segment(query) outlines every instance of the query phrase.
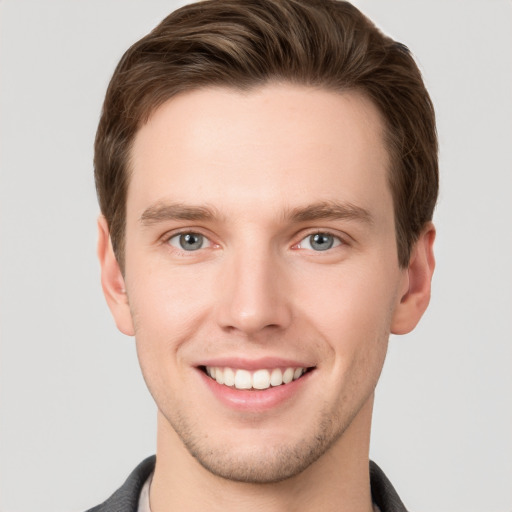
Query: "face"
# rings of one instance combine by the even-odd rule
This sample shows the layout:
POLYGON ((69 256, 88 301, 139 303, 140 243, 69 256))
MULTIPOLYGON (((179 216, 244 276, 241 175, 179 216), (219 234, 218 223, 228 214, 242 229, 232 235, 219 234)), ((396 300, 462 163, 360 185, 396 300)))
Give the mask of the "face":
POLYGON ((370 428, 368 411, 385 356, 390 329, 409 285, 408 272, 398 266, 392 200, 387 181, 388 157, 383 141, 381 117, 372 103, 360 95, 285 85, 268 85, 247 93, 218 88, 205 89, 176 96, 158 109, 136 136, 131 156, 132 174, 127 197, 126 253, 123 289, 127 301, 112 309, 120 329, 135 336, 142 372, 159 409, 159 434, 172 443, 180 442, 209 472, 234 480, 257 482, 277 481, 298 474, 342 445, 352 426, 364 416, 364 428, 370 428))

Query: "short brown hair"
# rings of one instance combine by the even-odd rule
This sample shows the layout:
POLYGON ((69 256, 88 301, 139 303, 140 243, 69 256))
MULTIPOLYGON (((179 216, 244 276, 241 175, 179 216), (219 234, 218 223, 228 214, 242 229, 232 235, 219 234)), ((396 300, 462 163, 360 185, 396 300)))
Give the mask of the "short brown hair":
POLYGON ((95 141, 95 180, 101 210, 107 220, 116 256, 123 270, 127 187, 129 182, 129 154, 136 132, 162 103, 181 92, 209 86, 222 86, 246 90, 273 81, 322 87, 334 91, 358 91, 370 98, 378 108, 385 122, 385 142, 390 155, 389 183, 393 198, 399 264, 403 267, 408 264, 412 247, 424 226, 432 217, 438 193, 437 139, 434 110, 420 73, 407 47, 382 34, 363 14, 348 2, 333 0, 207 0, 179 8, 164 19, 153 31, 129 48, 120 61, 109 84, 95 141))

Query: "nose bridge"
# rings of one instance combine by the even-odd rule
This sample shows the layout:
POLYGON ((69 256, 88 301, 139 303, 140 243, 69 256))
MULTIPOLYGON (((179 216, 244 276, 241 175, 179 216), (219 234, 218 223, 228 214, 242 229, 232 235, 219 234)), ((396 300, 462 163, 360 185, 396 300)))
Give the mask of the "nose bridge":
POLYGON ((223 275, 222 290, 222 297, 219 320, 223 328, 233 329, 248 334, 253 334, 268 327, 281 328, 286 327, 290 320, 291 314, 288 301, 285 292, 286 284, 285 268, 277 253, 273 251, 270 244, 252 243, 246 243, 232 251, 226 259, 223 275))

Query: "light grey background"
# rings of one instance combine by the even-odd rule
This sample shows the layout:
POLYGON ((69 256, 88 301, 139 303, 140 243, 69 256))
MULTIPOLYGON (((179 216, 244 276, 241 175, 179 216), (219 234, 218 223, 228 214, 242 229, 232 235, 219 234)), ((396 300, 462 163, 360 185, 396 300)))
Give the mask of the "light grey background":
MULTIPOLYGON (((155 451, 155 408, 139 374, 133 341, 117 333, 101 294, 95 250, 97 208, 92 176, 92 144, 103 95, 114 67, 124 50, 179 4, 161 0, 0 0, 0 213, 1 217, 0 282, 1 341, 0 394, 0 509, 4 512, 77 512, 104 500, 142 458, 155 451)), ((382 466, 411 510, 422 512, 511 512, 512 442, 511 363, 512 269, 512 3, 504 0, 457 1, 363 0, 355 3, 386 32, 408 45, 417 57, 437 109, 441 152, 442 191, 435 219, 438 227, 437 260, 431 307, 414 334, 393 339, 377 395, 371 456, 382 466)))

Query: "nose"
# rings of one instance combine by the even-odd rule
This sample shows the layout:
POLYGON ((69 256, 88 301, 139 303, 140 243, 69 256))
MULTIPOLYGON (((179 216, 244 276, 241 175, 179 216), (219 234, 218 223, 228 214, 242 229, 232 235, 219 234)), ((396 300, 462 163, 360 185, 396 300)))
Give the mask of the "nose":
POLYGON ((284 262, 280 261, 278 255, 273 255, 271 250, 261 251, 252 249, 227 258, 219 285, 221 298, 218 310, 218 320, 221 327, 225 330, 235 331, 248 335, 254 335, 263 331, 285 329, 290 324, 292 316, 290 298, 286 292, 287 277, 284 262))

